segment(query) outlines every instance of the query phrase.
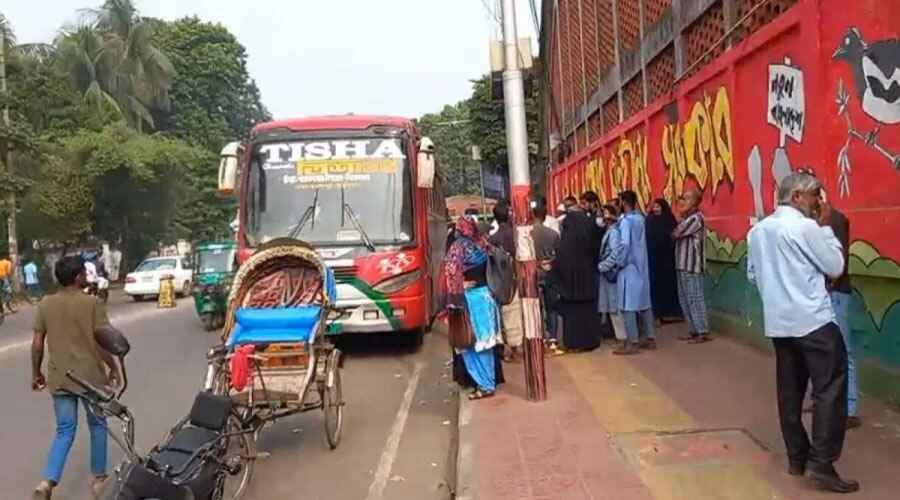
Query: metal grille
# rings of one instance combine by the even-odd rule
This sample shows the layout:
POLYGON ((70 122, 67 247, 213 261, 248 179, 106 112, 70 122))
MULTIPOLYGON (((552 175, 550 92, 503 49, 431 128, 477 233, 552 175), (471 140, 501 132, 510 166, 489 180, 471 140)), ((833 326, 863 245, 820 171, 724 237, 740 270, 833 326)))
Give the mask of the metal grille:
MULTIPOLYGON (((712 6, 684 31, 686 68, 704 56, 709 49, 724 35, 725 29, 724 12, 721 0, 717 0, 712 6)), ((720 44, 707 55, 705 60, 709 61, 722 54, 725 49, 725 44, 720 44)), ((700 62, 691 72, 691 74, 705 64, 700 62)))
POLYGON ((564 116, 573 111, 573 88, 571 76, 574 62, 571 56, 572 35, 570 19, 570 12, 567 6, 571 0, 563 0, 559 2, 559 23, 561 46, 561 50, 563 70, 563 87, 564 91, 563 112, 564 116))
POLYGON ((624 103, 624 114, 626 120, 644 107, 643 94, 643 88, 642 83, 643 73, 639 73, 626 84, 623 89, 624 103))
POLYGON ((357 266, 336 266, 332 268, 336 281, 341 282, 346 282, 356 278, 358 274, 358 270, 357 266))
POLYGON ((602 135, 603 131, 601 120, 601 112, 594 112, 589 118, 588 122, 591 133, 591 138, 594 139, 602 135))
POLYGON ((566 146, 565 153, 566 157, 570 156, 576 152, 575 147, 575 139, 573 135, 570 135, 566 141, 566 146))
POLYGON ((584 46, 581 36, 581 18, 580 5, 584 0, 565 0, 568 18, 567 27, 569 34, 570 61, 571 61, 570 75, 572 91, 572 96, 571 111, 573 112, 579 108, 584 102, 584 82, 583 78, 584 66, 583 54, 584 46))
POLYGON ((628 50, 634 48, 639 41, 640 35, 640 10, 638 0, 616 0, 617 8, 619 35, 620 45, 623 50, 628 50))
MULTIPOLYGON (((798 3, 798 0, 769 0, 767 3, 755 11, 747 20, 743 22, 740 30, 737 30, 738 34, 732 41, 736 43, 751 34, 783 13, 798 3)), ((753 9, 754 6, 766 0, 737 0, 737 19, 741 18, 753 9)))
POLYGON ((611 66, 615 64, 615 45, 613 27, 612 0, 599 0, 597 12, 598 25, 599 29, 599 55, 600 67, 603 75, 607 72, 611 66))
POLYGON ((657 22, 662 16, 666 10, 670 8, 672 4, 672 0, 644 0, 644 22, 645 30, 657 22))
POLYGON ((583 32, 582 39, 582 46, 584 51, 585 69, 585 78, 588 98, 596 91, 599 77, 598 45, 597 40, 597 2, 600 0, 580 0, 581 4, 581 20, 583 32))
POLYGON ((584 146, 584 132, 583 125, 579 125, 575 130, 573 134, 575 145, 575 152, 581 151, 584 146))
POLYGON ((675 54, 674 47, 671 43, 647 65, 648 91, 648 97, 650 102, 654 101, 661 96, 672 90, 675 77, 675 54))
POLYGON ((605 102, 602 107, 603 119, 605 127, 604 132, 609 130, 616 126, 619 122, 619 116, 618 99, 616 95, 613 95, 610 99, 605 102))

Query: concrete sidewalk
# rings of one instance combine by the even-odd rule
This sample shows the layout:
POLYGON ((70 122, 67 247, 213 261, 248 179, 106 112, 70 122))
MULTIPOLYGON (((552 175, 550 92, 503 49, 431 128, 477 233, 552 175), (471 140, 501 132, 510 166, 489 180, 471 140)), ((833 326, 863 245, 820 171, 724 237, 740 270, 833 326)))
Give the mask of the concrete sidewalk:
MULTIPOLYGON (((461 394, 457 499, 627 500, 634 499, 699 500, 825 499, 834 495, 812 490, 803 479, 787 476, 784 448, 777 420, 773 357, 723 337, 705 344, 691 345, 673 340, 682 332, 683 324, 663 327, 658 350, 630 357, 612 356, 610 341, 596 352, 552 358, 549 363, 550 400, 541 404, 526 402, 522 364, 504 365, 507 382, 494 398, 471 403, 461 394)), ((864 397, 861 406, 864 427, 848 432, 842 459, 837 465, 843 475, 861 481, 862 489, 852 497, 869 500, 896 499, 898 486, 896 465, 900 459, 900 414, 864 397)))

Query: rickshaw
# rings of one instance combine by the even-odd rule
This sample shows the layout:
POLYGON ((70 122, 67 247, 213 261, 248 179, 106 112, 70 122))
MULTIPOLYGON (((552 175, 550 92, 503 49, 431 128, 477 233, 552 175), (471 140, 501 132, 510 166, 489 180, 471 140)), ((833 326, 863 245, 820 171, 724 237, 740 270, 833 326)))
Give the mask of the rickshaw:
POLYGON ((226 242, 214 243, 206 242, 197 245, 195 252, 193 297, 196 311, 207 331, 212 331, 223 326, 232 279, 234 275, 236 244, 232 242, 226 242))
POLYGON ((329 317, 339 315, 332 307, 337 296, 334 275, 312 247, 298 240, 283 238, 264 244, 242 264, 234 279, 223 333, 223 344, 210 350, 205 386, 211 393, 230 397, 243 428, 256 436, 266 423, 301 412, 320 409, 324 411, 324 425, 328 446, 334 450, 340 442, 343 419, 343 406, 341 378, 342 354, 326 335, 329 317))

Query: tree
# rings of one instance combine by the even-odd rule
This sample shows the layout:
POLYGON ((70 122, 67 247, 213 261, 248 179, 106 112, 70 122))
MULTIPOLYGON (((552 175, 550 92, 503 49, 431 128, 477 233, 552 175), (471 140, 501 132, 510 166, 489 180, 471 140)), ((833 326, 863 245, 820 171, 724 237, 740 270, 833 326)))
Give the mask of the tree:
POLYGON ((271 116, 261 102, 259 90, 249 74, 246 63, 246 50, 223 25, 204 22, 193 16, 172 22, 156 21, 155 43, 168 55, 177 73, 170 91, 172 105, 169 113, 159 113, 157 118, 158 130, 205 148, 210 152, 208 163, 196 164, 186 170, 186 179, 191 188, 181 203, 176 220, 194 240, 230 237, 229 223, 233 220, 236 208, 234 200, 219 198, 216 193, 218 153, 225 144, 245 137, 256 123, 269 120, 271 116))
MULTIPOLYGON (((491 92, 491 80, 488 74, 473 82, 473 93, 468 101, 469 105, 471 122, 470 133, 470 139, 472 143, 480 146, 485 165, 505 173, 508 169, 505 128, 505 116, 504 105, 501 100, 493 100, 491 92)), ((529 142, 535 144, 539 142, 537 136, 539 132, 537 95, 535 89, 536 85, 526 85, 526 113, 529 142)), ((530 155, 529 161, 532 166, 536 160, 536 152, 530 155)))
POLYGON ((108 126, 100 131, 85 130, 49 146, 57 160, 47 164, 42 184, 37 187, 37 208, 50 225, 66 239, 76 241, 89 235, 113 242, 121 242, 125 257, 140 259, 160 241, 171 241, 186 234, 175 222, 180 200, 190 188, 183 182, 189 170, 205 166, 212 160, 208 151, 160 134, 145 135, 120 123, 108 126))
POLYGON ((145 125, 154 128, 153 109, 166 110, 169 105, 169 92, 174 74, 174 69, 165 54, 153 44, 153 24, 139 16, 131 0, 107 0, 100 8, 85 11, 87 15, 84 23, 65 29, 56 42, 61 55, 58 59, 70 75, 74 86, 90 101, 99 106, 111 106, 118 110, 130 124, 140 131, 145 125))
MULTIPOLYGON (((486 75, 472 82, 473 93, 469 98, 454 105, 446 105, 439 114, 426 114, 420 118, 419 123, 424 135, 430 136, 438 149, 438 158, 448 194, 480 194, 480 172, 478 166, 471 158, 470 148, 474 145, 479 147, 485 169, 504 174, 508 171, 505 129, 505 114, 503 102, 492 98, 490 76, 486 75)), ((538 121, 537 95, 532 86, 532 90, 526 97, 526 112, 529 141, 536 144, 539 130, 538 121)), ((537 159, 533 153, 530 159, 532 165, 537 159)))
POLYGON ((434 141, 437 149, 437 159, 439 163, 439 171, 444 181, 445 192, 449 195, 464 194, 480 194, 480 176, 479 165, 471 157, 471 128, 469 116, 469 101, 462 101, 454 105, 447 105, 437 114, 427 114, 422 116, 418 123, 423 135, 428 136, 434 141))

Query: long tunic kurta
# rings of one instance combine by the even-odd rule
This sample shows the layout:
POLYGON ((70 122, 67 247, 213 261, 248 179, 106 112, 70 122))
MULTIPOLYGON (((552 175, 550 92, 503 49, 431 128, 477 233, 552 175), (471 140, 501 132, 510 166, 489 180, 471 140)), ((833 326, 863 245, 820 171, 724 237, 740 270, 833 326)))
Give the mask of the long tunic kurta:
POLYGON ((617 293, 618 282, 611 282, 605 278, 602 274, 617 269, 618 265, 618 254, 622 251, 618 223, 608 227, 605 233, 601 244, 600 261, 598 265, 598 269, 601 274, 599 281, 598 308, 598 312, 603 313, 618 313, 619 308, 617 293))
POLYGON ((617 256, 620 270, 618 274, 617 289, 619 310, 637 312, 651 308, 649 270, 644 216, 637 212, 627 213, 618 223, 620 236, 620 250, 617 256))

